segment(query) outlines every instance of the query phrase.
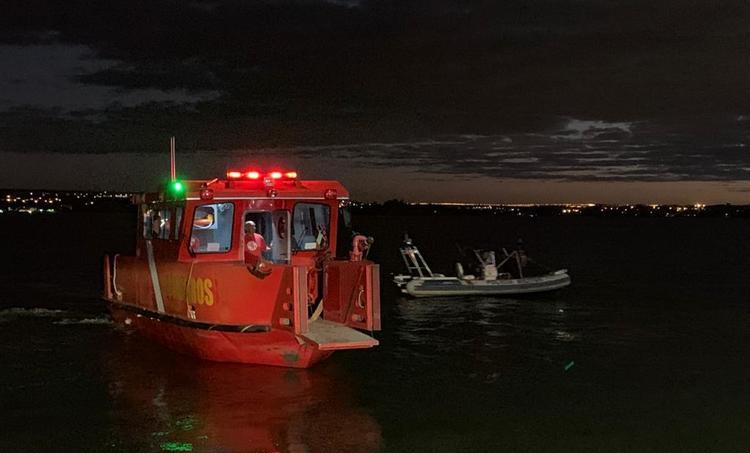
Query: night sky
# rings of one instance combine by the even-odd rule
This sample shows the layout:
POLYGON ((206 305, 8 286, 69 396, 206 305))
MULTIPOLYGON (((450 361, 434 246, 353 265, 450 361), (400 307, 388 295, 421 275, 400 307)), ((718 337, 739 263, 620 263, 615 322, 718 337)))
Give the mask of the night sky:
POLYGON ((341 179, 359 200, 407 199, 416 201, 750 203, 750 158, 747 147, 750 130, 750 3, 745 0, 448 0, 147 1, 4 1, 0 29, 0 188, 151 190, 169 173, 168 136, 177 136, 178 174, 189 179, 221 177, 229 166, 294 166, 305 178, 341 179))

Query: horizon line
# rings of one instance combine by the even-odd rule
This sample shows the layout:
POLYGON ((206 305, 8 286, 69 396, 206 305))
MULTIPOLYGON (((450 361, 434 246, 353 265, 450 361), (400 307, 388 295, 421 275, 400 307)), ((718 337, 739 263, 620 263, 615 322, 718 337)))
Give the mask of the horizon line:
MULTIPOLYGON (((416 206, 473 207, 481 206, 488 207, 511 207, 516 208, 549 207, 561 206, 579 208, 584 208, 600 206, 628 206, 632 207, 641 206, 654 208, 662 206, 675 206, 699 208, 704 208, 714 206, 750 206, 750 203, 712 202, 681 202, 658 203, 650 202, 624 202, 618 203, 596 202, 591 201, 585 202, 572 201, 564 202, 481 202, 459 201, 409 201, 401 199, 391 198, 386 200, 372 201, 350 199, 350 202, 368 204, 384 204, 388 202, 396 202, 416 206)), ((129 195, 143 193, 142 191, 128 191, 105 189, 48 189, 38 188, 34 189, 0 188, 0 192, 30 192, 65 193, 100 193, 125 194, 129 195)))

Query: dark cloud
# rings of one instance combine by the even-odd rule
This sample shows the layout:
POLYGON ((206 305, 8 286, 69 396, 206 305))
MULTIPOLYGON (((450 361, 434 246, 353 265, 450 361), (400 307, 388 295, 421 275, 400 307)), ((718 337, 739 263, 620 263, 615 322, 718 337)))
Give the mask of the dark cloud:
POLYGON ((484 177, 499 179, 535 179, 569 181, 640 181, 644 182, 667 181, 734 181, 750 179, 749 151, 746 144, 748 131, 734 119, 705 125, 708 135, 700 132, 685 134, 683 124, 615 123, 567 119, 557 128, 538 133, 482 136, 475 135, 445 136, 426 141, 393 143, 363 143, 348 145, 238 150, 237 154, 251 152, 254 157, 283 155, 306 159, 346 162, 354 166, 384 171, 393 168, 405 169, 414 173, 429 174, 434 181, 441 178, 484 177))
MULTIPOLYGON (((476 175, 498 178, 557 179, 576 181, 732 180, 747 178, 746 153, 750 91, 747 62, 750 55, 750 4, 743 0, 574 0, 381 0, 213 1, 116 0, 99 4, 83 1, 11 0, 0 16, 0 44, 19 46, 69 46, 91 50, 78 70, 65 77, 79 87, 111 89, 111 102, 68 108, 63 103, 53 108, 0 101, 0 150, 101 153, 162 149, 165 136, 177 134, 183 151, 253 149, 269 154, 282 151, 301 158, 327 157, 383 170, 395 167, 418 169, 434 177, 476 175), (127 103, 121 96, 139 93, 127 103)), ((30 84, 12 75, 16 87, 30 84)))
MULTIPOLYGON (((82 82, 126 88, 185 88, 191 90, 221 89, 227 103, 260 101, 284 105, 291 115, 319 110, 332 113, 346 108, 381 114, 407 114, 418 118, 423 112, 438 111, 442 115, 480 119, 476 128, 523 125, 523 120, 511 122, 512 116, 567 115, 608 119, 743 108, 747 96, 746 65, 750 6, 745 1, 644 1, 562 0, 460 1, 220 1, 183 3, 171 1, 115 1, 100 5, 73 0, 65 2, 23 2, 7 9, 5 39, 49 35, 51 29, 61 42, 91 46, 100 58, 122 61, 121 65, 79 78, 82 82)), ((439 128, 440 122, 427 115, 422 120, 439 128)))

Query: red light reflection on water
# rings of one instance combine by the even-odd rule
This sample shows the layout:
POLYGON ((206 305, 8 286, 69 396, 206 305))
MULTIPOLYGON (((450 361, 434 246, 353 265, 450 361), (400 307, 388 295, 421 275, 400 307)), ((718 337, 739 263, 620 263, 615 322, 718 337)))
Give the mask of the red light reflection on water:
POLYGON ((113 357, 106 360, 110 391, 123 437, 137 445, 130 451, 139 451, 138 445, 147 450, 157 448, 164 451, 224 451, 228 452, 339 451, 377 452, 381 443, 381 429, 375 419, 352 403, 349 389, 353 383, 331 366, 306 370, 202 362, 158 351, 160 358, 133 355, 113 357))

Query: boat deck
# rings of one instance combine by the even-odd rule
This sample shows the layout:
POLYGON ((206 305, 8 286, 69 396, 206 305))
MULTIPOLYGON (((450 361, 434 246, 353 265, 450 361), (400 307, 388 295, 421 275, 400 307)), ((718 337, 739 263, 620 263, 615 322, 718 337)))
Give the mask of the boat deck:
POLYGON ((308 328, 308 332, 301 335, 304 338, 318 345, 319 349, 323 351, 330 350, 361 349, 373 347, 379 344, 378 340, 366 334, 347 326, 329 321, 319 319, 309 323, 308 328))

